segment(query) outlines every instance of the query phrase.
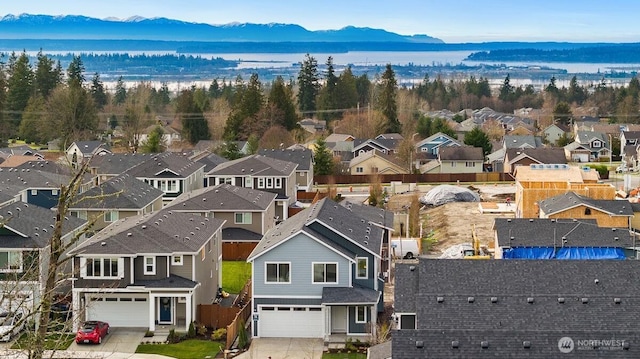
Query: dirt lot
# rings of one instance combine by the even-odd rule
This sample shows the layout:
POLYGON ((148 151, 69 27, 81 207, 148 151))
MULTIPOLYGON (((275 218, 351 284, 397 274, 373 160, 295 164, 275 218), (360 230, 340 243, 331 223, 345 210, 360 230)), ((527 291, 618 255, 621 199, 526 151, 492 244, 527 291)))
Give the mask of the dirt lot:
MULTIPOLYGON (((434 230, 434 237, 438 240, 431 249, 433 254, 440 253, 453 245, 471 242, 472 225, 475 224, 477 235, 482 245, 488 245, 493 239, 492 225, 495 218, 504 218, 513 217, 513 214, 481 214, 478 203, 461 202, 457 203, 450 203, 434 208, 424 208, 420 211, 425 231, 434 230)), ((484 202, 503 202, 506 197, 512 197, 516 189, 511 185, 499 185, 497 186, 475 186, 484 202)), ((388 209, 394 211, 402 211, 402 207, 409 203, 413 193, 394 195, 389 199, 388 209)), ((418 194, 422 195, 433 187, 421 186, 418 194)))

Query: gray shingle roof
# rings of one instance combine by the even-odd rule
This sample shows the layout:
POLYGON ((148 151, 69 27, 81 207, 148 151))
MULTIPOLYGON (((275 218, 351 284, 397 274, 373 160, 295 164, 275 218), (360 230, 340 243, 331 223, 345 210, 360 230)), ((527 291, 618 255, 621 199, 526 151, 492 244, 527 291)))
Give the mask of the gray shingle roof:
POLYGON ((633 216, 633 211, 628 200, 598 200, 576 194, 575 192, 567 192, 567 193, 553 197, 540 201, 539 205, 546 215, 549 215, 564 211, 571 208, 582 205, 604 212, 614 216, 633 216))
POLYGON ((311 169, 311 165, 313 160, 312 155, 312 151, 308 149, 304 148, 297 148, 295 149, 261 149, 258 154, 273 158, 284 161, 292 162, 298 164, 297 171, 307 171, 311 169))
POLYGON ((252 155, 235 160, 223 163, 218 166, 208 173, 209 176, 245 176, 249 175, 256 176, 289 176, 296 170, 297 164, 288 161, 284 161, 261 155, 252 155))
POLYGON ((103 148, 108 149, 106 144, 105 144, 100 141, 76 141, 70 145, 76 144, 76 145, 79 149, 84 155, 89 155, 94 153, 97 149, 102 147, 103 148))
POLYGON ((169 277, 153 280, 139 280, 132 284, 132 286, 141 286, 147 288, 160 288, 183 289, 192 289, 196 287, 198 283, 188 279, 175 275, 170 275, 169 277))
POLYGON ((88 190, 79 195, 74 203, 70 205, 70 209, 142 209, 163 196, 164 192, 125 173, 121 175, 88 190))
MULTIPOLYGON (((539 350, 552 345, 557 351, 557 340, 564 336, 571 336, 575 339, 629 338, 635 340, 640 338, 637 324, 640 319, 640 276, 629 275, 637 270, 638 263, 631 260, 626 261, 490 260, 485 261, 451 260, 421 260, 416 264, 396 264, 395 313, 416 313, 418 330, 400 330, 393 333, 393 358, 425 357, 415 355, 415 340, 425 340, 425 346, 435 353, 451 350, 451 341, 460 341, 460 357, 486 357, 478 339, 488 340, 493 357, 529 357, 527 351, 521 352, 504 341, 521 342, 527 340, 533 342, 531 349, 539 350)), ((631 344, 640 350, 637 340, 631 344)))
POLYGON ((117 175, 122 173, 137 165, 146 161, 154 155, 152 154, 139 154, 117 153, 114 153, 101 156, 96 156, 91 159, 90 167, 96 168, 98 174, 117 175))
POLYGON ((607 247, 628 248, 634 246, 633 237, 626 228, 609 228, 599 227, 594 219, 581 219, 575 221, 571 219, 515 219, 497 218, 494 222, 494 229, 497 233, 498 242, 499 246, 510 247, 607 247))
POLYGON ((170 152, 165 152, 159 154, 153 155, 145 161, 129 169, 126 172, 137 178, 148 178, 157 177, 159 173, 165 170, 168 170, 175 173, 180 177, 185 178, 204 167, 204 164, 197 163, 191 160, 186 156, 181 154, 170 152))
POLYGON ((196 162, 200 163, 205 165, 204 170, 205 174, 206 173, 210 171, 219 165, 223 163, 228 162, 228 160, 214 153, 212 153, 204 157, 197 159, 196 162))
POLYGON ((457 160, 480 161, 484 161, 483 149, 479 147, 461 146, 447 146, 439 149, 439 156, 440 160, 457 161, 457 160))
POLYGON ((512 148, 520 148, 524 146, 534 148, 539 147, 537 142, 535 136, 531 135, 505 135, 503 138, 504 145, 507 149, 512 148))
MULTIPOLYGON (((329 199, 325 198, 290 218, 268 231, 249 257, 254 258, 269 250, 298 231, 302 231, 321 240, 336 250, 349 255, 353 254, 339 244, 327 238, 313 229, 317 225, 313 223, 321 220, 322 224, 318 224, 326 227, 347 237, 354 243, 377 255, 380 255, 383 231, 380 227, 370 224, 367 220, 356 215, 346 208, 329 199)), ((340 236, 336 234, 336 239, 340 236)))
POLYGON ((329 305, 350 304, 354 305, 371 304, 377 304, 382 292, 359 286, 355 286, 353 287, 323 287, 322 294, 322 304, 329 305))
POLYGON ((341 201, 340 204, 346 208, 350 210, 358 216, 368 221, 385 227, 388 229, 393 230, 394 214, 392 211, 388 211, 381 208, 365 205, 355 203, 348 201, 341 201))
POLYGON ((162 211, 140 216, 126 218, 113 223, 99 232, 72 252, 76 254, 98 255, 103 254, 126 255, 135 255, 139 253, 158 254, 187 253, 195 253, 205 244, 224 223, 224 221, 216 218, 204 218, 197 215, 172 211, 164 209, 162 211))
MULTIPOLYGON (((0 219, 7 230, 28 236, 0 235, 0 248, 43 248, 48 245, 48 242, 51 238, 54 228, 56 215, 56 211, 21 202, 11 203, 0 208, 0 219)), ((63 236, 84 226, 88 221, 71 216, 66 216, 62 225, 63 236)))
POLYGON ((267 209, 275 199, 277 195, 276 193, 266 192, 254 189, 234 186, 227 184, 222 184, 212 187, 207 187, 183 194, 170 203, 170 208, 179 211, 263 211, 267 209))
POLYGON ((259 242, 262 238, 262 234, 258 233, 242 228, 237 228, 232 227, 228 228, 224 228, 222 231, 222 237, 223 241, 230 242, 240 241, 251 242, 259 242))
POLYGON ((539 163, 544 164, 566 164, 567 162, 566 156, 563 148, 526 148, 522 149, 516 148, 510 148, 506 151, 510 162, 520 155, 525 155, 533 159, 539 163))

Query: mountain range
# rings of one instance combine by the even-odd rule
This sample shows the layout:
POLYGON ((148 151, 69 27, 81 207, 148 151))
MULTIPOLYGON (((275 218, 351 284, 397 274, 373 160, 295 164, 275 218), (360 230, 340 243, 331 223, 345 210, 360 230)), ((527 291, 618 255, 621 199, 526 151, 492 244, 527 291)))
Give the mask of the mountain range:
POLYGON ((165 18, 146 18, 138 16, 122 20, 111 18, 101 19, 75 15, 54 16, 44 15, 22 14, 18 15, 6 15, 0 18, 0 39, 94 40, 150 40, 173 41, 226 42, 367 42, 427 43, 438 44, 445 43, 441 40, 427 35, 402 35, 381 29, 348 26, 337 30, 328 30, 310 31, 299 25, 293 24, 272 23, 268 24, 236 23, 221 25, 188 22, 165 18))

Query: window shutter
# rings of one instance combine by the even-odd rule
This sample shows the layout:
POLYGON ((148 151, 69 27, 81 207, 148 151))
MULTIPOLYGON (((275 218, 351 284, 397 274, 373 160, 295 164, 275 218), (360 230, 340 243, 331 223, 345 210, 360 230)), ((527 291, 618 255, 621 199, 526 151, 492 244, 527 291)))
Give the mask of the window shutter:
POLYGON ((86 263, 86 258, 81 257, 80 260, 80 276, 83 278, 87 276, 86 263))
POLYGON ((124 262, 124 258, 118 258, 118 276, 120 279, 124 278, 124 267, 125 263, 124 262))

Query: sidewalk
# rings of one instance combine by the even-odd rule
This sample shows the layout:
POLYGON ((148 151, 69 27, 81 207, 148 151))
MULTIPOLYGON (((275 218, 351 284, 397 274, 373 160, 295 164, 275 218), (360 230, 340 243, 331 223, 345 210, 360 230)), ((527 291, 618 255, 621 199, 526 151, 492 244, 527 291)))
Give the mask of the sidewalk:
MULTIPOLYGON (((48 358, 73 359, 175 359, 167 356, 152 354, 123 353, 113 352, 100 352, 78 351, 57 351, 53 353, 50 351, 46 351, 44 357, 48 358)), ((1 351, 0 352, 0 357, 4 359, 28 359, 28 353, 18 350, 6 349, 1 351)))

